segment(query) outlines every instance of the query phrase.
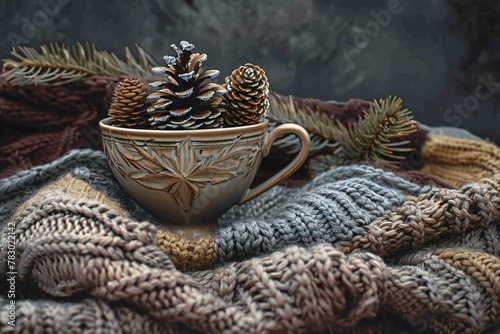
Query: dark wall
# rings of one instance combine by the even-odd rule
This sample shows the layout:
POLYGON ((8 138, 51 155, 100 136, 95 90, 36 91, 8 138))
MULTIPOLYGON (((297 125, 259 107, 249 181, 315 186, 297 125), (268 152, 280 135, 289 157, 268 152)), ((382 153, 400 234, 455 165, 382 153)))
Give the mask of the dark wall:
POLYGON ((139 0, 135 1, 97 0, 86 1, 56 0, 0 0, 0 33, 6 37, 0 40, 0 52, 3 58, 8 57, 12 45, 24 44, 35 45, 56 41, 69 44, 87 40, 95 42, 99 48, 105 48, 123 55, 123 48, 137 41, 159 61, 164 54, 174 54, 169 45, 185 39, 196 45, 196 51, 208 53, 207 67, 221 70, 221 79, 246 61, 258 64, 266 70, 272 89, 282 94, 342 101, 354 97, 371 100, 392 95, 400 95, 419 121, 432 125, 459 126, 500 142, 500 134, 497 130, 500 102, 498 93, 490 86, 491 93, 482 84, 499 81, 496 33, 499 10, 495 1, 481 1, 447 0, 265 0, 255 1, 233 0, 139 0))

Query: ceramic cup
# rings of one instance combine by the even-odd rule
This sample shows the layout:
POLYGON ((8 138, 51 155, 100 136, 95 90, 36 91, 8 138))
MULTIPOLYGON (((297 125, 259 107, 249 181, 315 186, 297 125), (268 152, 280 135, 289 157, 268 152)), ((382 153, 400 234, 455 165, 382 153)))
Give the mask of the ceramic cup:
POLYGON ((290 176, 307 158, 309 150, 309 137, 307 131, 299 125, 291 124, 283 124, 269 132, 267 122, 247 126, 213 129, 189 130, 161 130, 131 129, 112 126, 108 117, 100 122, 103 144, 112 172, 125 191, 142 207, 158 220, 161 225, 170 229, 195 233, 212 232, 215 228, 218 218, 233 205, 243 203, 251 199, 290 176), (273 176, 256 187, 249 189, 261 162, 270 151, 273 141, 280 135, 293 133, 301 140, 301 148, 292 162, 273 176))

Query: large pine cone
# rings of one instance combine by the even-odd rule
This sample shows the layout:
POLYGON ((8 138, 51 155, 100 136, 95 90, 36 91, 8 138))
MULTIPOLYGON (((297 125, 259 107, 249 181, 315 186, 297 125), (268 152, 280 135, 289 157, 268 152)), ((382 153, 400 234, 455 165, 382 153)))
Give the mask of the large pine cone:
POLYGON ((225 87, 227 91, 224 100, 226 110, 225 119, 226 126, 238 126, 249 125, 259 123, 266 117, 269 106, 269 84, 264 70, 258 66, 247 63, 232 72, 231 76, 226 78, 225 87))
POLYGON ((147 119, 146 107, 147 89, 143 83, 138 79, 135 78, 131 79, 125 79, 119 82, 114 92, 111 105, 108 113, 111 118, 111 124, 118 127, 135 128, 142 128, 146 126, 148 120, 147 119))
POLYGON ((182 40, 180 51, 175 44, 170 45, 177 53, 178 57, 167 56, 163 58, 168 67, 156 67, 151 70, 156 74, 163 74, 167 76, 167 81, 156 81, 149 85, 159 90, 149 95, 148 99, 154 102, 148 109, 149 119, 154 129, 183 129, 218 128, 223 126, 223 119, 222 94, 226 92, 223 86, 210 82, 220 74, 218 70, 208 70, 200 74, 199 71, 201 66, 207 59, 206 54, 192 53, 194 45, 182 40))

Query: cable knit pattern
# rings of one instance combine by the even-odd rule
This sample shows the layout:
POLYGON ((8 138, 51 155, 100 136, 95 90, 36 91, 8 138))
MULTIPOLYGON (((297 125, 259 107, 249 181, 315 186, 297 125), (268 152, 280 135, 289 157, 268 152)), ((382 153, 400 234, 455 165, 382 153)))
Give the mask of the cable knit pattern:
POLYGON ((371 167, 355 166, 353 167, 341 167, 325 173, 309 183, 301 189, 277 189, 248 203, 229 211, 223 218, 223 225, 217 232, 216 244, 218 257, 221 261, 245 258, 271 252, 289 245, 305 246, 325 242, 336 245, 342 241, 350 240, 359 235, 364 235, 365 231, 364 227, 395 205, 402 205, 406 195, 417 195, 430 190, 430 186, 417 186, 393 175, 371 167), (246 215, 260 213, 248 208, 267 207, 271 203, 272 207, 265 215, 266 219, 252 218, 246 215))
POLYGON ((351 240, 357 235, 365 235, 364 227, 395 205, 403 204, 406 196, 411 196, 430 191, 432 187, 413 184, 382 170, 366 166, 338 167, 321 175, 302 187, 293 189, 276 187, 255 199, 242 205, 233 207, 220 219, 220 227, 213 239, 213 246, 197 248, 192 244, 204 244, 209 240, 205 237, 194 240, 176 235, 169 231, 159 231, 158 236, 159 247, 172 257, 176 265, 186 270, 198 270, 206 268, 218 262, 238 260, 269 253, 290 245, 307 246, 325 242, 336 245, 342 241, 351 240))
POLYGON ((19 203, 15 209, 1 204, 0 267, 0 333, 42 332, 63 333, 182 333, 194 331, 206 333, 281 333, 286 332, 377 333, 480 333, 498 324, 500 320, 499 198, 500 174, 456 189, 438 188, 410 183, 390 173, 369 166, 346 166, 323 174, 300 188, 276 187, 246 204, 232 208, 222 219, 216 235, 188 241, 160 229, 152 222, 135 220, 141 210, 127 204, 102 159, 91 151, 74 151, 72 159, 62 159, 0 181, 2 203, 19 203), (16 327, 9 326, 8 307, 8 244, 11 235, 15 235, 16 327))
POLYGON ((436 189, 415 199, 409 200, 401 207, 387 213, 381 218, 366 226, 367 234, 360 236, 356 236, 350 241, 344 244, 343 251, 350 252, 354 250, 369 250, 381 255, 407 248, 418 248, 430 240, 434 240, 451 233, 461 233, 473 228, 481 228, 489 224, 497 222, 500 216, 500 173, 489 179, 484 179, 474 184, 468 184, 457 190, 436 189))

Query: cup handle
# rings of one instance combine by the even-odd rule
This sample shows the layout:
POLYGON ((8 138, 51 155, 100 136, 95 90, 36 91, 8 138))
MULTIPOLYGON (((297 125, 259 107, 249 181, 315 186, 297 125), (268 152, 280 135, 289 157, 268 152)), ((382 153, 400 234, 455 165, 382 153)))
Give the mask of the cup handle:
POLYGON ((237 203, 240 204, 252 199, 287 178, 300 167, 307 158, 309 153, 310 141, 308 132, 301 126, 294 124, 282 124, 271 131, 267 138, 262 151, 262 156, 264 157, 268 155, 275 139, 281 135, 286 134, 295 134, 299 139, 301 143, 300 151, 297 154, 293 161, 292 161, 285 167, 273 176, 256 187, 252 189, 248 189, 244 197, 237 203))

